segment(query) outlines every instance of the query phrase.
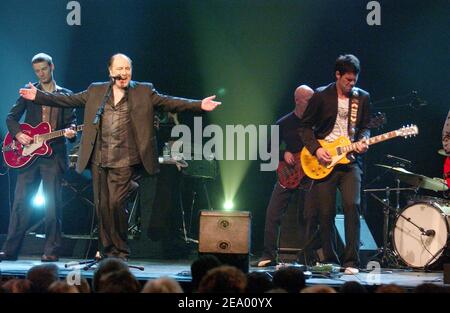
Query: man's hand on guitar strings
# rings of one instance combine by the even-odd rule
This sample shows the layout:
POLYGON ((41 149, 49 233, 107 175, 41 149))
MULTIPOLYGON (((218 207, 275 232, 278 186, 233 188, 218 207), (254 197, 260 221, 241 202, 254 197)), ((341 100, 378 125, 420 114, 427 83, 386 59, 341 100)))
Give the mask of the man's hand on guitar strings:
POLYGON ((22 132, 18 132, 15 137, 21 144, 26 146, 32 143, 33 139, 33 138, 29 136, 22 132))
POLYGON ((75 125, 71 125, 73 126, 64 130, 64 136, 69 139, 71 139, 75 137, 77 133, 75 129, 76 129, 76 126, 75 125))
POLYGON ((315 154, 318 160, 322 165, 326 165, 330 163, 332 160, 331 156, 327 150, 321 147, 317 149, 315 154))
POLYGON ((294 156, 291 152, 287 151, 285 151, 284 156, 284 158, 285 162, 292 166, 295 165, 295 160, 294 156))
POLYGON ((368 150, 369 146, 367 143, 367 139, 363 139, 363 140, 357 142, 355 146, 355 151, 360 154, 363 153, 364 153, 368 150))

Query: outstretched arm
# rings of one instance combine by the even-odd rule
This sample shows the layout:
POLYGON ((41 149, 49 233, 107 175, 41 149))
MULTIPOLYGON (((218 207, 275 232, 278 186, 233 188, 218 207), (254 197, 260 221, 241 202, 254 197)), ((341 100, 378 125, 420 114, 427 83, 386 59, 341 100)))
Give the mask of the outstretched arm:
POLYGON ((34 101, 36 97, 37 91, 37 89, 30 81, 28 85, 29 88, 21 88, 19 91, 20 96, 27 100, 29 100, 34 101))
POLYGON ((201 109, 205 111, 210 111, 214 110, 217 106, 221 104, 221 102, 215 101, 214 100, 216 97, 216 95, 214 95, 203 99, 201 105, 201 109))
POLYGON ((200 109, 206 111, 211 111, 215 109, 221 102, 214 101, 215 95, 205 98, 201 101, 182 98, 161 94, 154 88, 152 84, 145 85, 150 89, 150 97, 152 102, 155 106, 162 107, 165 111, 172 112, 182 112, 186 110, 200 111, 200 109))
POLYGON ((29 83, 29 88, 21 88, 19 91, 20 96, 25 99, 30 100, 39 105, 44 105, 60 107, 69 108, 78 107, 82 107, 86 104, 88 95, 88 91, 84 91, 76 94, 60 93, 56 94, 39 91, 36 87, 29 83))

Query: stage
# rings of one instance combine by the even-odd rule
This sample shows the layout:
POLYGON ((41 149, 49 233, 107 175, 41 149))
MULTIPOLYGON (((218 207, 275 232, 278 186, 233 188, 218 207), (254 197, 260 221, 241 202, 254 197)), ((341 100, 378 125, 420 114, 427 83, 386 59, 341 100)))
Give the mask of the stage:
MULTIPOLYGON (((361 270, 361 272, 355 275, 347 275, 343 273, 336 273, 332 275, 321 275, 315 273, 305 281, 307 286, 320 285, 327 285, 333 287, 338 290, 346 281, 356 281, 365 286, 369 292, 374 291, 378 285, 395 284, 404 288, 409 291, 413 289, 417 286, 424 283, 432 283, 437 285, 444 286, 443 279, 443 272, 432 272, 416 271, 408 269, 380 269, 379 274, 372 272, 361 270)), ((129 266, 143 267, 143 271, 133 267, 129 269, 141 283, 164 276, 170 277, 178 281, 186 292, 191 292, 190 284, 191 280, 190 269, 190 265, 193 260, 186 259, 180 260, 166 260, 132 259, 128 262, 129 266)), ((0 272, 3 279, 11 277, 17 277, 21 278, 25 277, 28 270, 35 265, 43 264, 38 257, 28 257, 24 256, 15 261, 4 261, 0 263, 0 272)), ((69 274, 74 271, 89 281, 92 279, 96 266, 86 270, 82 269, 83 265, 72 265, 84 260, 68 258, 52 263, 58 266, 60 278, 64 278, 69 274)), ((274 267, 260 268, 250 267, 250 272, 258 271, 263 272, 267 272, 271 275, 278 268, 274 267)), ((292 264, 282 264, 288 266, 292 264)))

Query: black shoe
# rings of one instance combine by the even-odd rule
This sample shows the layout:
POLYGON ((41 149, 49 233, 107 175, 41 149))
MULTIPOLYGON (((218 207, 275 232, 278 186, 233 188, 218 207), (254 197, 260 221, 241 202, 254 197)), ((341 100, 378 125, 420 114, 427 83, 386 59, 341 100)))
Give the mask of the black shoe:
POLYGON ((0 262, 4 260, 7 261, 15 261, 17 260, 17 256, 14 256, 8 255, 4 252, 0 252, 0 262))
POLYGON ((41 258, 41 262, 55 262, 59 261, 59 257, 54 255, 47 255, 43 254, 41 258))
POLYGON ((260 259, 257 261, 255 261, 251 263, 251 266, 254 267, 265 267, 276 266, 277 264, 278 263, 274 260, 270 259, 260 259))

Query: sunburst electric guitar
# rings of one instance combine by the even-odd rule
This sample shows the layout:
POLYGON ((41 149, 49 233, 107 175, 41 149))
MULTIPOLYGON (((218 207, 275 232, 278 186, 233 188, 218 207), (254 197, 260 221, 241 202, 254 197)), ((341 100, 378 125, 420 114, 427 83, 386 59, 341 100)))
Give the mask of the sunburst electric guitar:
MULTIPOLYGON (((277 170, 278 179, 281 186, 288 189, 296 189, 299 185, 305 174, 300 163, 300 152, 294 154, 294 158, 296 162, 292 166, 283 160, 280 160, 277 170)), ((379 128, 383 126, 386 122, 386 117, 384 113, 378 112, 372 115, 367 127, 370 128, 379 128)))
MULTIPOLYGON (((34 127, 26 123, 20 124, 21 131, 27 135, 33 138, 32 142, 28 145, 23 145, 8 132, 3 142, 2 153, 6 164, 12 168, 21 168, 32 163, 38 156, 52 155, 52 149, 47 141, 59 137, 64 136, 65 129, 51 132, 51 128, 50 124, 46 122, 43 122, 34 127)), ((79 125, 72 128, 77 131, 81 131, 83 129, 83 125, 79 125)))
MULTIPOLYGON (((356 143, 352 143, 347 137, 341 136, 331 143, 324 140, 318 140, 322 147, 328 151, 332 158, 330 163, 325 165, 320 163, 317 158, 308 151, 305 146, 302 150, 300 157, 301 161, 301 165, 305 174, 312 179, 318 180, 327 177, 332 171, 337 164, 347 164, 351 162, 347 157, 348 154, 355 151, 356 143)), ((414 124, 409 126, 405 126, 397 130, 392 131, 364 140, 369 145, 371 145, 398 137, 403 137, 407 138, 418 134, 418 127, 414 124)))

